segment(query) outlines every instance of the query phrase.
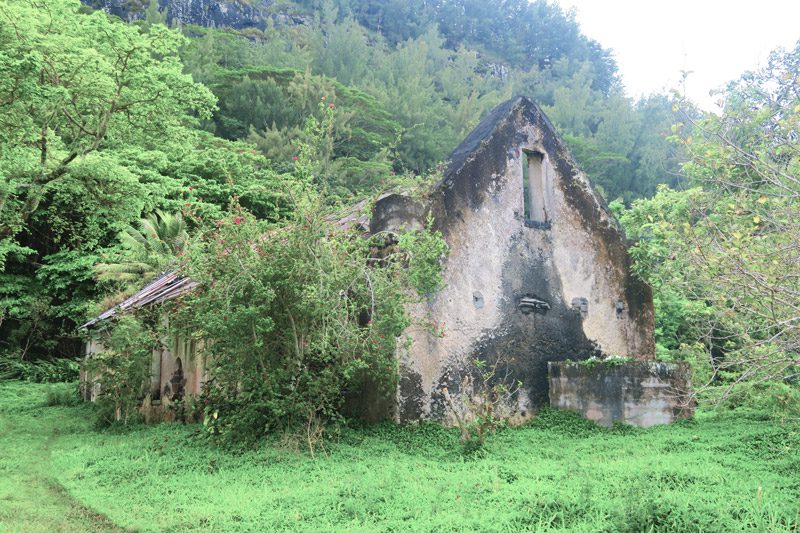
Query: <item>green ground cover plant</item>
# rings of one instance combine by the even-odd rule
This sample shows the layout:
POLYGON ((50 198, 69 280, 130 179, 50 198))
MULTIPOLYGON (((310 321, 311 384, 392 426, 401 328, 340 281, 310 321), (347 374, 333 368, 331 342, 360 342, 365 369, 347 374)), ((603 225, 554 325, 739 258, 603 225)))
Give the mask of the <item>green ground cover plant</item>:
POLYGON ((20 380, 40 383, 47 382, 60 382, 78 380, 80 364, 76 359, 56 358, 49 360, 27 361, 8 354, 0 354, 0 380, 20 380))
POLYGON ((53 447, 63 435, 77 435, 90 431, 91 405, 73 402, 70 392, 77 397, 77 384, 34 384, 17 381, 1 381, 0 386, 0 531, 35 533, 43 532, 87 532, 123 531, 108 519, 92 509, 80 503, 57 482, 50 459, 53 447), (73 406, 56 405, 68 403, 73 406))
POLYGON ((623 426, 603 430, 571 414, 546 410, 525 427, 502 429, 493 435, 480 454, 464 455, 457 430, 426 424, 402 427, 389 424, 365 427, 348 426, 314 458, 276 441, 263 441, 258 448, 235 454, 212 445, 197 426, 174 424, 95 430, 90 423, 90 405, 46 407, 47 386, 6 381, 0 389, 0 530, 51 531, 141 530, 146 531, 525 531, 792 531, 800 527, 800 426, 796 420, 766 420, 747 410, 700 414, 695 420, 644 430, 623 426))

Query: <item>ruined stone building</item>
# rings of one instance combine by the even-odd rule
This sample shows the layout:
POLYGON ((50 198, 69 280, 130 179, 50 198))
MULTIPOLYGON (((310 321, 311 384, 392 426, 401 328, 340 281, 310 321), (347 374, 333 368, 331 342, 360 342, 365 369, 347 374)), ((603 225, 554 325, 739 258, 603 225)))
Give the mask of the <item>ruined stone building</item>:
MULTIPOLYGON (((201 353, 196 350, 195 342, 183 335, 177 334, 162 341, 161 346, 154 350, 150 369, 151 383, 148 399, 157 405, 164 399, 177 399, 189 395, 198 395, 202 390, 203 383, 206 376, 204 360, 201 353)), ((85 347, 86 357, 105 350, 101 342, 98 330, 104 327, 106 321, 121 313, 130 312, 177 298, 195 288, 198 283, 172 272, 167 272, 158 277, 126 300, 79 327, 89 332, 89 340, 85 347)), ((85 400, 93 400, 100 384, 96 383, 87 387, 87 377, 82 368, 81 377, 81 386, 85 400)))
MULTIPOLYGON (((443 325, 444 336, 432 334, 427 327, 413 326, 407 331, 414 343, 398 352, 400 382, 395 405, 378 408, 402 421, 448 418, 442 388, 456 392, 476 359, 492 364, 500 357, 505 378, 523 383, 510 408, 517 419, 525 419, 548 400, 547 361, 578 360, 601 354, 650 359, 654 356, 654 318, 650 289, 632 275, 624 234, 541 110, 527 98, 515 98, 496 107, 452 154, 445 176, 424 199, 387 194, 376 202, 371 219, 362 222, 368 232, 397 231, 422 227, 430 214, 449 247, 449 254, 443 261, 444 289, 410 311, 414 316, 430 316, 443 325)), ((192 351, 179 343, 153 354, 153 391, 169 389, 177 350, 192 351)), ((160 301, 181 293, 185 286, 168 289, 181 281, 174 277, 156 282, 156 296, 151 284, 142 291, 151 295, 148 301, 160 301)), ((202 361, 188 364, 184 357, 182 371, 187 378, 186 393, 197 393, 202 381, 202 361)), ((141 294, 121 307, 142 305, 141 294)))
POLYGON ((422 328, 413 328, 408 332, 414 340, 411 348, 398 354, 401 374, 396 415, 401 421, 447 417, 442 390, 456 391, 475 358, 491 364, 499 357, 508 364, 506 379, 523 382, 516 404, 516 416, 525 419, 548 400, 547 361, 584 359, 594 355, 618 355, 646 359, 654 358, 654 318, 650 288, 633 276, 623 232, 544 114, 532 101, 520 96, 496 107, 453 153, 443 180, 435 186, 427 203, 416 202, 396 195, 383 198, 376 206, 370 229, 375 231, 422 225, 424 215, 433 214, 435 228, 441 231, 451 251, 443 266, 445 289, 414 311, 427 314, 446 324, 446 337, 434 336, 422 328))

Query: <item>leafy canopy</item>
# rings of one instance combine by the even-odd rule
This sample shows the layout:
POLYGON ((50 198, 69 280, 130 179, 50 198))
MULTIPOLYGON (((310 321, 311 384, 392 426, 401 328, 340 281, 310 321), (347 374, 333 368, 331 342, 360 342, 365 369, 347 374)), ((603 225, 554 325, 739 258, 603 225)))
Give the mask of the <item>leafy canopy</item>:
POLYGON ((634 251, 639 271, 657 288, 662 317, 660 324, 663 346, 678 354, 694 353, 706 373, 703 377, 709 384, 726 385, 717 391, 724 397, 754 383, 774 381, 794 383, 800 370, 800 213, 800 151, 797 132, 800 124, 800 45, 793 50, 773 52, 766 68, 745 74, 725 90, 723 114, 700 113, 688 105, 684 110, 685 124, 676 125, 674 138, 691 157, 682 170, 699 187, 680 192, 661 189, 654 199, 638 201, 622 220, 632 236, 641 239, 634 251))
POLYGON ((2 187, 0 191, 0 236, 4 243, 0 257, 9 251, 14 236, 23 229, 46 193, 59 179, 67 177, 75 165, 83 168, 70 176, 100 193, 119 161, 106 153, 112 148, 129 145, 154 146, 180 139, 187 134, 186 125, 208 115, 214 106, 214 95, 183 73, 177 51, 186 40, 177 33, 157 24, 144 34, 138 28, 114 22, 102 12, 82 14, 78 0, 41 3, 26 0, 12 0, 0 6, 0 101, 0 144, 3 154, 0 164, 2 187))

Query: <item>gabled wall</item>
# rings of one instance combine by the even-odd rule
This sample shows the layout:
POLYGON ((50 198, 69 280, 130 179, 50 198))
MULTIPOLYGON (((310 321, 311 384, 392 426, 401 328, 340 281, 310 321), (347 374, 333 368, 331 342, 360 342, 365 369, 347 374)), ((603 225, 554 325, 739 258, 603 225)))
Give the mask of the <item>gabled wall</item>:
POLYGON ((528 99, 518 98, 498 106, 454 152, 448 172, 425 205, 395 196, 382 199, 376 206, 371 231, 389 230, 421 225, 425 214, 431 212, 451 251, 443 266, 445 289, 411 311, 416 317, 432 316, 441 326, 444 337, 418 325, 407 332, 414 342, 398 354, 401 374, 396 415, 399 420, 450 419, 441 390, 445 387, 456 397, 465 373, 472 372, 472 360, 479 359, 491 364, 501 357, 500 371, 509 382, 519 380, 524 384, 510 408, 517 419, 528 419, 536 408, 548 402, 547 361, 583 359, 597 354, 614 354, 646 359, 654 356, 652 296, 648 288, 630 274, 630 261, 622 232, 541 111, 528 99), (525 222, 523 204, 523 164, 527 164, 527 152, 541 155, 547 222, 525 222))

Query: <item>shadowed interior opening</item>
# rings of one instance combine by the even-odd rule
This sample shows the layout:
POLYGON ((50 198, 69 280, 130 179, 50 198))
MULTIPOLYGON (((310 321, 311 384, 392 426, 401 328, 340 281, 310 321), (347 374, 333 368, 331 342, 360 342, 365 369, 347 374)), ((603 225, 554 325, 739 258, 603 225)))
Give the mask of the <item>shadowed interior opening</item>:
POLYGON ((524 152, 523 165, 523 192, 524 216, 526 222, 546 223, 548 221, 547 216, 545 203, 543 161, 543 154, 539 152, 524 152))

